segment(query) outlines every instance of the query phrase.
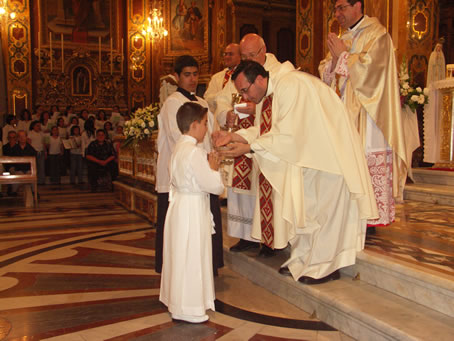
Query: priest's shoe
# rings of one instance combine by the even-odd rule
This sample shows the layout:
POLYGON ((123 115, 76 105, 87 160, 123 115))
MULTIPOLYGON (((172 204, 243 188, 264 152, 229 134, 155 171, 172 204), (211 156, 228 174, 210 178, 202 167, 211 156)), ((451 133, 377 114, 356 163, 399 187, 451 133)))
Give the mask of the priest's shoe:
POLYGON ((229 250, 233 252, 242 252, 251 249, 257 248, 259 247, 259 243, 245 240, 244 239, 240 239, 236 244, 232 246, 229 250))
POLYGON ((174 314, 172 313, 171 315, 173 320, 183 321, 191 323, 201 323, 205 322, 209 319, 208 315, 198 316, 187 315, 179 314, 174 314))
POLYGON ((263 244, 262 245, 259 252, 258 256, 260 257, 267 258, 275 256, 275 250, 263 244))
POLYGON ((288 267, 282 267, 278 270, 279 274, 286 276, 291 276, 291 273, 288 267))
POLYGON ((298 279, 299 282, 310 285, 324 283, 332 280, 336 280, 340 279, 340 274, 339 270, 337 270, 332 273, 326 276, 319 279, 311 278, 313 277, 303 276, 298 279))

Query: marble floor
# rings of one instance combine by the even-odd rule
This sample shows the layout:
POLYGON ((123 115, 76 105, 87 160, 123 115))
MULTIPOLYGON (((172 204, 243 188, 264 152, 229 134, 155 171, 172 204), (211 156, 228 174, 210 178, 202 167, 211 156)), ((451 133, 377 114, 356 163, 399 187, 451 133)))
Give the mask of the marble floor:
MULTIPOLYGON (((149 222, 115 204, 111 193, 94 193, 68 185, 40 187, 40 206, 35 209, 24 208, 20 198, 0 198, 0 340, 271 340, 352 340, 349 337, 253 283, 227 268, 223 268, 215 281, 216 293, 216 312, 209 312, 210 320, 204 324, 196 325, 172 321, 165 307, 158 301, 160 278, 154 271, 154 230, 149 222)), ((226 238, 226 243, 234 242, 226 238)))

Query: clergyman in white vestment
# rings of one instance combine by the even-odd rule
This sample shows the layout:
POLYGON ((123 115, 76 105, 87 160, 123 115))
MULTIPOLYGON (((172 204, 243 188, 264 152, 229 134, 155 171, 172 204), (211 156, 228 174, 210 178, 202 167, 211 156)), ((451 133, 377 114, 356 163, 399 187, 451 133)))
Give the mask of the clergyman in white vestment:
MULTIPOLYGON (((213 137, 217 146, 228 144, 231 149, 222 153, 230 157, 248 153, 256 161, 263 176, 273 186, 272 213, 276 222, 274 232, 274 248, 282 248, 291 243, 291 257, 282 266, 282 274, 291 274, 295 280, 308 284, 313 284, 339 278, 338 269, 355 263, 356 253, 364 248, 366 219, 378 217, 378 213, 366 161, 360 142, 359 135, 347 114, 345 107, 335 92, 317 78, 297 70, 274 76, 257 63, 250 61, 242 61, 232 77, 238 90, 247 100, 258 103, 265 97, 272 97, 270 130, 264 133, 256 127, 240 130, 236 133, 221 131, 214 133, 213 137)), ((256 207, 252 234, 253 238, 260 238, 262 233, 256 207)))

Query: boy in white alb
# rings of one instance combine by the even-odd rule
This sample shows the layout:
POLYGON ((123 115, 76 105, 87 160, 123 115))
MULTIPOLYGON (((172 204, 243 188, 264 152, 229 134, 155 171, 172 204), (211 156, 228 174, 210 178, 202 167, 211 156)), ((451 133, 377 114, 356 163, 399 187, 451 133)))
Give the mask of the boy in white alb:
POLYGON ((212 259, 212 242, 211 236, 214 231, 213 217, 210 208, 210 193, 217 195, 223 193, 224 187, 218 168, 220 163, 217 154, 213 153, 209 154, 197 144, 202 142, 207 132, 207 109, 194 102, 187 102, 180 107, 177 113, 177 123, 182 135, 175 146, 170 162, 171 185, 169 195, 169 206, 165 220, 160 300, 168 307, 173 319, 182 320, 193 323, 200 323, 208 320, 206 313, 207 309, 215 310, 214 303, 215 298, 212 259))

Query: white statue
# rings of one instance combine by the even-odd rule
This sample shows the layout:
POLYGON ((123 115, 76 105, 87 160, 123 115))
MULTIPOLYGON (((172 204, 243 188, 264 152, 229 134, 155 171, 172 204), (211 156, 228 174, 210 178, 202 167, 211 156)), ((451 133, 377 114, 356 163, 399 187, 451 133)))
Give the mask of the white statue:
POLYGON ((445 69, 445 58, 442 49, 442 43, 437 43, 434 50, 431 54, 429 60, 427 79, 427 88, 432 83, 436 81, 441 80, 446 78, 445 69))

